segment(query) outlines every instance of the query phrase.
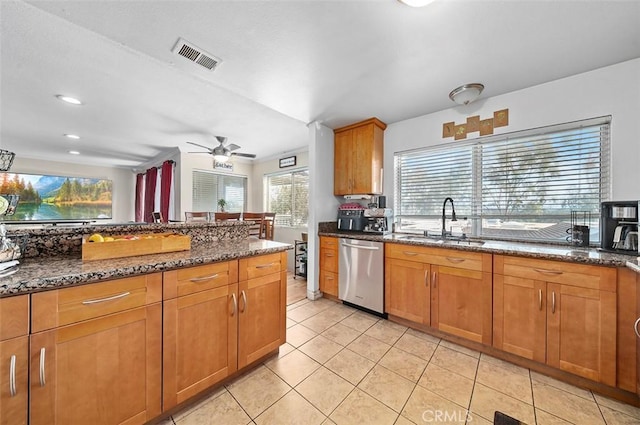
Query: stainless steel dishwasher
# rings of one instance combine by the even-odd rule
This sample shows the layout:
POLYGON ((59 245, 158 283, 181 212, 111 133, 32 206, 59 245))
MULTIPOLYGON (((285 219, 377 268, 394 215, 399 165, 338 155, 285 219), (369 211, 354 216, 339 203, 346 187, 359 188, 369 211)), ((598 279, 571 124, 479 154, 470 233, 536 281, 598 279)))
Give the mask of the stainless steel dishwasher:
POLYGON ((382 242, 376 242, 352 239, 340 239, 339 254, 339 297, 343 302, 384 315, 384 246, 382 242))

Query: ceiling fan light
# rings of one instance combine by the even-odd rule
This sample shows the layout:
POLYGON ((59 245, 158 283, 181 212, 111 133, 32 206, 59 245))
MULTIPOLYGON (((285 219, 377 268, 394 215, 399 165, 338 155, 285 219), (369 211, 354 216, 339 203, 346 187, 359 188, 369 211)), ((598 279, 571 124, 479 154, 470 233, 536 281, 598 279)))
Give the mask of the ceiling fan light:
POLYGON ((461 105, 466 105, 474 101, 480 95, 484 88, 484 85, 479 83, 472 83, 460 86, 450 92, 449 96, 452 101, 461 105))
POLYGON ((428 5, 428 4, 433 2, 435 0, 398 0, 402 3, 408 6, 415 7, 422 7, 428 5))
POLYGON ((227 162, 229 158, 229 156, 216 154, 217 155, 213 155, 214 160, 218 162, 223 163, 227 162))

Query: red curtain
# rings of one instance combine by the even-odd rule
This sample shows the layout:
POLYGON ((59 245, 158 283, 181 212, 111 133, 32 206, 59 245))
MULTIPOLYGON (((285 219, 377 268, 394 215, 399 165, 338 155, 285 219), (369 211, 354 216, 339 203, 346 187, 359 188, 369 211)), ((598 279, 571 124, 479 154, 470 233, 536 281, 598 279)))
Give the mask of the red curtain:
POLYGON ((145 181, 144 212, 143 214, 145 222, 149 223, 153 222, 152 212, 154 211, 155 197, 155 192, 157 177, 157 168, 153 167, 146 171, 145 181))
POLYGON ((136 176, 135 201, 135 222, 142 222, 144 217, 144 193, 145 189, 144 184, 144 174, 138 173, 136 176))
POLYGON ((160 210, 163 223, 164 222, 168 222, 171 185, 173 174, 173 161, 169 160, 162 163, 161 174, 161 182, 160 205, 160 210))

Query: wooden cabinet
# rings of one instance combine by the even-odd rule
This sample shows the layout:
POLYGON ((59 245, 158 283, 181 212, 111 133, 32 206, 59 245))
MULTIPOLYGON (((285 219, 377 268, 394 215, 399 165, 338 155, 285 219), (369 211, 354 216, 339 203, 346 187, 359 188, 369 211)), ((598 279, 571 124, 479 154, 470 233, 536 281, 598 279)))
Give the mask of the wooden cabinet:
POLYGON ((491 344, 492 330, 492 293, 491 254, 399 244, 386 244, 386 248, 385 308, 387 313, 430 326, 442 331, 484 344, 491 344))
POLYGON ((496 255, 494 261, 494 347, 527 358, 546 363, 552 367, 612 386, 616 385, 616 268, 496 255))
POLYGON ((0 364, 2 368, 0 372, 0 425, 26 425, 28 408, 28 384, 29 342, 28 338, 29 326, 29 295, 23 295, 0 299, 0 364))
POLYGON ((286 251, 280 253, 270 254, 246 258, 239 260, 238 327, 238 369, 250 364, 273 351, 286 342, 286 275, 287 255, 286 251))
POLYGON ((33 321, 30 342, 30 425, 46 424, 74 425, 87 424, 142 424, 161 414, 161 317, 162 274, 157 273, 94 284, 38 293, 32 296, 33 321))
POLYGON ((163 280, 163 410, 170 409, 225 378, 237 370, 237 325, 238 261, 230 261, 168 271, 164 273, 163 280))
POLYGON ((622 267, 617 270, 618 274, 617 279, 618 283, 617 290, 618 309, 617 314, 617 361, 616 365, 617 375, 617 387, 632 392, 640 394, 640 337, 636 334, 640 334, 640 274, 626 267, 622 267))
POLYGON ((334 130, 334 195, 338 196, 352 194, 381 194, 383 182, 383 135, 387 125, 375 118, 367 120, 334 130))
POLYGON ((339 255, 338 246, 339 238, 320 236, 320 268, 319 287, 320 291, 331 296, 338 297, 338 283, 339 285, 338 276, 339 255))

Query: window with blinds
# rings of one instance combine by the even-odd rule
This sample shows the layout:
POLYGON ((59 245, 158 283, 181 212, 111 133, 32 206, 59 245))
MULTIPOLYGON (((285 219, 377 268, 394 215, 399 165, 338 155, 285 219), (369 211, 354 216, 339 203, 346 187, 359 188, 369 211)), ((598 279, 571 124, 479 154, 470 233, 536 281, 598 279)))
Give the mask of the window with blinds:
POLYGON ((211 172, 194 170, 192 174, 192 211, 218 211, 217 201, 223 198, 226 202, 225 211, 232 212, 243 212, 246 208, 247 177, 220 174, 211 172))
MULTIPOLYGON (((599 205, 609 194, 609 117, 607 117, 480 139, 463 143, 398 153, 395 154, 395 199, 396 229, 406 231, 418 230, 439 233, 442 228, 442 211, 444 199, 450 197, 454 199, 458 222, 446 221, 446 229, 459 234, 464 233, 469 236, 550 241, 565 241, 568 235, 566 231, 571 225, 571 211, 577 211, 581 221, 590 216, 590 240, 595 242, 599 241, 599 205)), ((450 219, 451 207, 447 204, 446 214, 450 219)))
POLYGON ((308 218, 308 204, 309 178, 308 169, 285 173, 281 173, 267 176, 267 211, 276 213, 275 224, 279 226, 296 227, 306 226, 308 218))

